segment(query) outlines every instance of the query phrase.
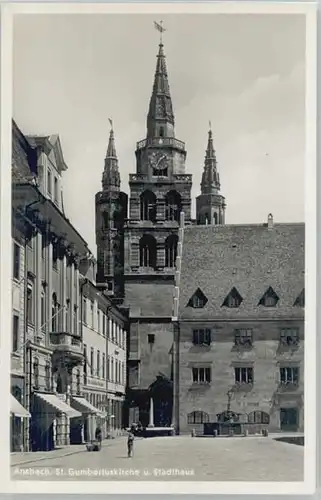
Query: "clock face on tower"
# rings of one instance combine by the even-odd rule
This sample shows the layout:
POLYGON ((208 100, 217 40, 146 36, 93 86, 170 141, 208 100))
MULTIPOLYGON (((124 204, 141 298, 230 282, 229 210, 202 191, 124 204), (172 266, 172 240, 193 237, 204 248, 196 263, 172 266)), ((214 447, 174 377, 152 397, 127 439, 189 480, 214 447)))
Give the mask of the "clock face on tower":
POLYGON ((153 152, 149 157, 149 163, 153 170, 157 171, 162 170, 168 167, 169 159, 168 153, 162 152, 153 152))

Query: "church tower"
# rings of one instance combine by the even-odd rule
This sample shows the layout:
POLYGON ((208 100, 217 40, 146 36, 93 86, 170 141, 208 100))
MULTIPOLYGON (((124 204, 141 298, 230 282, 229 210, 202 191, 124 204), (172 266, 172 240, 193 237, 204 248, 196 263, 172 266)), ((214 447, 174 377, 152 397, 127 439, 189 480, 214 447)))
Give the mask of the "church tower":
POLYGON ((153 85, 148 111, 146 137, 136 144, 136 172, 129 175, 130 196, 129 201, 129 217, 126 223, 124 235, 125 239, 124 274, 125 290, 125 305, 130 306, 130 334, 128 363, 130 404, 129 414, 135 415, 129 419, 139 419, 144 425, 148 424, 149 400, 153 399, 155 419, 155 425, 171 425, 172 385, 172 354, 173 334, 171 320, 174 282, 180 213, 184 211, 186 224, 191 223, 191 199, 192 175, 185 173, 186 152, 184 143, 175 137, 175 122, 163 43, 161 39, 159 46, 153 85))
POLYGON ((197 224, 206 225, 206 224, 215 225, 225 225, 225 211, 226 207, 225 198, 220 193, 220 180, 217 165, 216 156, 213 143, 213 136, 211 126, 208 133, 208 142, 205 156, 204 167, 201 183, 201 194, 196 199, 196 210, 197 224))
POLYGON ((118 165, 113 126, 110 119, 111 128, 109 138, 102 179, 102 191, 97 193, 95 198, 96 216, 97 271, 97 283, 105 286, 110 295, 116 297, 123 297, 124 293, 123 282, 124 254, 123 228, 127 212, 127 194, 120 192, 120 175, 118 165))

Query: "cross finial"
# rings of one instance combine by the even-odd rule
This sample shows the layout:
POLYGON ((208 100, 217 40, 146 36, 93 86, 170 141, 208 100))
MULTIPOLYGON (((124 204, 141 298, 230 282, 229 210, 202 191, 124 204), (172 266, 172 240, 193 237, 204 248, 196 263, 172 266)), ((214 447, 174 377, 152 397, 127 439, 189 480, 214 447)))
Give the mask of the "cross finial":
POLYGON ((156 28, 160 33, 160 44, 162 44, 162 37, 163 33, 167 30, 163 27, 163 22, 162 20, 158 22, 154 21, 155 30, 156 28))

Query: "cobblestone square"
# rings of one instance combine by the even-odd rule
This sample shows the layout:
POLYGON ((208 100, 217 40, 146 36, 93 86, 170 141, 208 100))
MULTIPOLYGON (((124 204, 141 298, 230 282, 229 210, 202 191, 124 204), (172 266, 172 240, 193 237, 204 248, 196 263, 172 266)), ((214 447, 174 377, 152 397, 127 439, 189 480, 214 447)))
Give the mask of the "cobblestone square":
POLYGON ((276 441, 271 438, 252 437, 248 438, 193 438, 185 436, 168 438, 136 439, 133 458, 127 458, 126 439, 121 438, 112 443, 103 443, 102 451, 89 453, 85 450, 68 456, 56 457, 45 459, 20 465, 12 465, 12 480, 66 480, 131 481, 135 480, 216 481, 303 481, 303 473, 304 447, 276 441))

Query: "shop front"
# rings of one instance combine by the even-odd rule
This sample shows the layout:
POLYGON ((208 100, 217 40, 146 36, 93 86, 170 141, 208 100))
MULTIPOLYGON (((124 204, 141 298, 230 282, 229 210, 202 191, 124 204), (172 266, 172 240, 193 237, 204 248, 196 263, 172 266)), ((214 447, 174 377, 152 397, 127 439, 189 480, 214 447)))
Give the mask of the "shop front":
MULTIPOLYGON (((103 430, 104 426, 103 424, 106 416, 104 412, 103 412, 84 397, 76 396, 71 396, 71 400, 70 402, 71 406, 81 414, 81 417, 72 421, 70 428, 70 444, 79 444, 85 442, 89 442, 94 440, 97 427, 99 427, 103 430)), ((104 438, 104 433, 102 433, 102 438, 104 438)))
POLYGON ((26 419, 30 418, 30 413, 24 408, 23 403, 23 393, 24 379, 21 377, 12 377, 11 380, 10 408, 10 434, 11 432, 10 446, 11 452, 17 452, 24 451, 24 432, 26 427, 25 423, 26 419))
POLYGON ((70 419, 81 418, 81 413, 69 406, 63 399, 54 394, 35 392, 32 398, 30 432, 31 451, 48 451, 60 446, 70 445, 70 419))

